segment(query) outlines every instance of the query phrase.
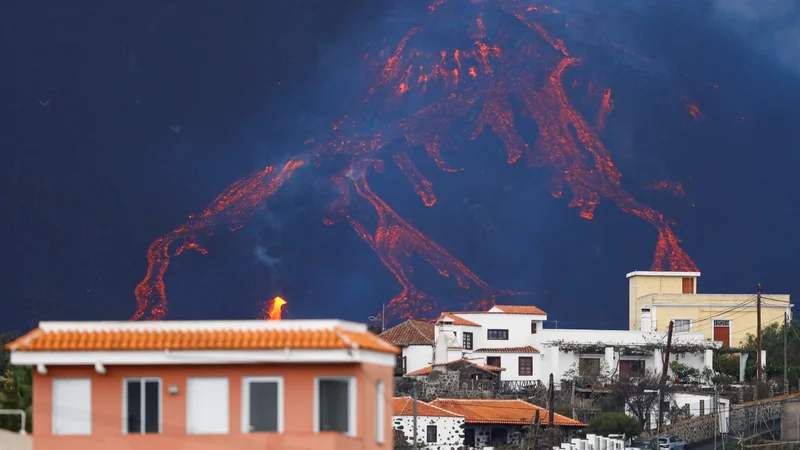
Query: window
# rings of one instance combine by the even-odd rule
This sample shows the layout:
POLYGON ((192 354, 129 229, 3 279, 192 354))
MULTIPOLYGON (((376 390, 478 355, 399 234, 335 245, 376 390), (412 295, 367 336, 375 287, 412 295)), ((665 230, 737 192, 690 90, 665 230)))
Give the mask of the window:
POLYGON ((463 335, 463 345, 464 349, 468 350, 472 350, 473 348, 473 333, 469 332, 464 332, 463 335))
POLYGON ((693 294, 694 292, 694 279, 692 278, 683 278, 682 281, 682 293, 685 294, 693 294))
POLYGON ((531 321, 531 334, 536 334, 537 332, 537 322, 535 321, 531 321))
POLYGON ((674 322, 674 331, 677 332, 690 332, 691 330, 691 320, 689 319, 675 319, 674 322))
POLYGON ((645 373, 645 361, 641 360, 620 360, 619 365, 620 379, 626 379, 632 377, 644 377, 645 373))
POLYGON ((133 434, 161 433, 161 380, 157 378, 134 378, 124 380, 124 432, 133 434))
POLYGON ((487 366, 500 367, 501 367, 501 357, 497 356, 490 356, 486 358, 486 362, 487 366))
POLYGON ((492 340, 508 340, 508 329, 488 329, 487 332, 487 339, 492 340))
POLYGON ((385 400, 384 385, 382 381, 378 381, 376 387, 376 439, 377 443, 382 444, 384 441, 384 431, 385 427, 384 420, 385 400))
POLYGON ((427 443, 433 443, 437 442, 437 426, 435 425, 428 425, 427 428, 427 443))
POLYGON ((405 375, 406 371, 406 368, 407 358, 401 354, 400 354, 396 356, 395 375, 405 375))
POLYGON ((229 380, 225 377, 196 377, 198 378, 187 378, 186 407, 187 434, 229 434, 229 380))
POLYGON ((351 377, 316 377, 315 382, 315 431, 335 431, 355 435, 356 431, 355 417, 356 397, 355 379, 351 377))
POLYGON ((597 377, 600 373, 600 358, 579 358, 579 375, 583 377, 597 377))
POLYGON ((257 432, 283 432, 283 377, 244 377, 242 384, 242 433, 257 432))
POLYGON ((701 416, 705 414, 705 404, 704 400, 699 400, 699 415, 701 416))
POLYGON ((524 357, 520 356, 519 359, 519 376, 533 376, 533 357, 524 357))
POLYGON ((52 383, 52 435, 91 435, 92 430, 91 391, 91 379, 67 378, 53 378, 52 383))

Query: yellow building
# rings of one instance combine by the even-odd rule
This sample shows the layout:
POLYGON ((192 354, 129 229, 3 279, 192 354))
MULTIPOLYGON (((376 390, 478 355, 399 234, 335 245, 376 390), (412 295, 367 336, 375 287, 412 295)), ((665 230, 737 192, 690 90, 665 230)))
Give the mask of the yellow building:
MULTIPOLYGON (((708 340, 721 341, 724 346, 737 346, 750 334, 756 335, 757 323, 757 305, 755 289, 752 294, 702 294, 697 292, 697 282, 701 274, 697 272, 665 272, 636 271, 626 274, 629 281, 629 329, 645 331, 666 331, 671 320, 675 322, 674 332, 702 332, 708 340)), ((788 294, 762 294, 761 317, 762 328, 774 323, 782 324, 785 313, 790 321, 792 305, 788 294)))

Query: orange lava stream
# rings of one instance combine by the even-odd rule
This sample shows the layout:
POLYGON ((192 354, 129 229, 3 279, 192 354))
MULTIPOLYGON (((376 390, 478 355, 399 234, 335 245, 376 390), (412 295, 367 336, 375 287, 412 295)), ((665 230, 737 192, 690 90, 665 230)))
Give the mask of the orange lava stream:
POLYGON ((490 130, 504 145, 508 163, 522 162, 531 167, 550 167, 553 176, 548 185, 552 195, 559 198, 566 187, 573 193, 569 206, 578 208, 581 218, 592 219, 597 205, 602 198, 656 228, 657 239, 652 270, 696 271, 696 265, 680 245, 666 217, 650 206, 641 203, 622 187, 622 176, 597 133, 602 131, 613 106, 610 88, 604 92, 595 128, 590 125, 569 100, 562 83, 565 71, 581 62, 569 53, 565 43, 528 17, 538 10, 521 0, 457 2, 434 0, 424 22, 407 33, 395 47, 381 51, 382 64, 357 113, 346 116, 333 125, 329 138, 310 140, 311 150, 288 161, 279 171, 269 167, 235 183, 215 199, 203 213, 152 243, 148 252, 149 265, 146 276, 136 289, 138 307, 134 318, 162 319, 166 313, 165 274, 171 257, 189 249, 205 252, 196 241, 224 226, 234 230, 241 226, 305 163, 321 167, 333 155, 346 157, 350 166, 328 179, 339 196, 330 206, 325 225, 347 222, 395 277, 403 290, 388 303, 386 313, 391 317, 437 317, 441 305, 415 285, 411 257, 416 256, 441 275, 473 293, 471 306, 483 308, 500 296, 521 293, 498 290, 480 278, 455 257, 402 218, 370 188, 366 178, 370 169, 380 173, 389 157, 405 175, 425 206, 436 205, 432 182, 414 165, 413 156, 424 153, 445 173, 462 170, 449 165, 441 152, 456 150, 455 135, 475 138, 490 130), (431 51, 425 33, 434 26, 452 30, 452 24, 474 9, 475 15, 466 23, 458 46, 431 51), (510 30, 496 28, 483 12, 499 4, 502 11, 516 18, 524 37, 512 36, 510 30), (520 119, 515 108, 539 127, 536 142, 529 142, 518 132, 520 119), (363 217, 354 202, 371 206, 375 217, 363 217), (375 111, 382 113, 379 130, 375 132, 375 111), (388 146, 404 138, 404 146, 388 146), (451 18, 448 8, 456 10, 451 18))
POLYGON ((282 307, 288 303, 281 297, 277 296, 271 300, 266 302, 264 310, 260 318, 262 320, 282 320, 282 307))

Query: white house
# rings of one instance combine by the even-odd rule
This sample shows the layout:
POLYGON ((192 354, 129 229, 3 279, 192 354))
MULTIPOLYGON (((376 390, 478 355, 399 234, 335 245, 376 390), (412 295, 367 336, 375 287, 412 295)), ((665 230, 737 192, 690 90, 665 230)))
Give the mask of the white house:
MULTIPOLYGON (((547 318, 546 312, 534 306, 495 305, 487 311, 449 312, 443 313, 436 322, 433 364, 439 364, 463 358, 475 363, 506 368, 502 373, 503 382, 519 385, 546 382, 552 372, 557 385, 567 372, 574 370, 584 374, 605 370, 623 376, 638 376, 650 371, 660 373, 662 369, 662 350, 666 342, 666 333, 653 331, 544 329, 543 325, 547 318)), ((702 333, 687 332, 673 335, 671 361, 676 360, 702 371, 712 367, 712 350, 716 344, 705 339, 702 333)), ((413 364, 424 364, 423 358, 413 364)))
MULTIPOLYGON (((718 433, 727 433, 728 429, 730 413, 730 400, 726 398, 718 397, 715 412, 714 399, 714 394, 673 393, 671 396, 671 408, 676 408, 683 409, 686 418, 690 418, 716 414, 716 418, 717 422, 716 427, 718 433)), ((650 414, 650 421, 649 425, 650 429, 657 429, 658 412, 656 406, 650 414)), ((664 414, 664 423, 669 425, 669 414, 664 414)))
POLYGON ((379 337, 401 348, 402 353, 398 357, 395 371, 395 375, 403 375, 431 365, 433 363, 434 325, 428 322, 413 320, 408 320, 381 333, 379 337))
MULTIPOLYGON (((441 450, 456 450, 463 447, 464 440, 464 428, 465 420, 464 416, 446 410, 428 403, 418 400, 416 405, 417 421, 417 442, 422 444, 419 448, 441 450)), ((402 432, 407 442, 413 442, 414 426, 413 428, 414 400, 410 397, 394 397, 393 402, 394 411, 392 421, 393 428, 402 432)))

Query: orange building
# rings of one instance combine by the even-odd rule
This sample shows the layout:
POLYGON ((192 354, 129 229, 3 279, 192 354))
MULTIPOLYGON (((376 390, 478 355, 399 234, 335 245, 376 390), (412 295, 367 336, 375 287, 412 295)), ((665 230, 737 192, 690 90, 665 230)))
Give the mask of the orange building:
POLYGON ((39 327, 7 346, 11 352, 11 364, 33 366, 33 450, 218 450, 222 448, 303 450, 310 449, 365 450, 393 448, 392 418, 393 368, 399 349, 369 333, 364 325, 332 320, 303 321, 171 321, 149 322, 41 322, 39 327))

